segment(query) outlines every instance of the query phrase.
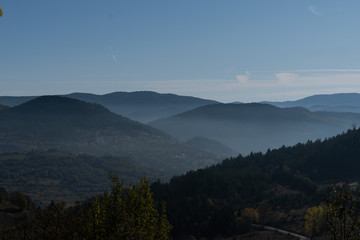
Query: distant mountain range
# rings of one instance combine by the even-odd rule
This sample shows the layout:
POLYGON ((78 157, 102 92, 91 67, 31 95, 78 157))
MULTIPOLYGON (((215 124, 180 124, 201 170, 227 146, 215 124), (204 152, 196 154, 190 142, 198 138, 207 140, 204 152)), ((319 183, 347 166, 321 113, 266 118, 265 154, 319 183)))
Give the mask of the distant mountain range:
MULTIPOLYGON (((149 91, 142 91, 138 92, 115 92, 103 95, 98 95, 86 93, 75 93, 64 95, 63 96, 91 103, 99 103, 113 112, 137 121, 143 122, 144 123, 161 118, 173 115, 204 105, 218 103, 215 101, 185 96, 180 96, 173 94, 162 94, 149 91)), ((11 106, 15 106, 33 99, 37 97, 31 97, 28 96, 24 97, 0 97, 0 104, 11 106)))
POLYGON ((282 107, 304 107, 312 111, 320 111, 343 112, 355 112, 360 113, 360 94, 356 93, 340 93, 338 94, 320 95, 316 95, 308 97, 298 100, 294 101, 276 102, 262 102, 267 103, 275 106, 282 107))
POLYGON ((74 99, 57 96, 43 96, 14 107, 0 111, 0 151, 30 151, 34 150, 45 151, 51 148, 73 153, 83 153, 99 155, 113 155, 129 157, 147 166, 174 174, 178 174, 188 170, 206 166, 216 162, 215 156, 173 139, 161 131, 113 113, 98 104, 93 104, 74 99))
MULTIPOLYGON (((63 95, 64 96, 92 103, 99 103, 115 113, 119 114, 140 122, 147 123, 154 120, 171 116, 202 106, 219 103, 218 101, 209 100, 188 96, 181 96, 173 94, 164 94, 148 91, 140 91, 136 92, 117 92, 101 95, 86 93, 74 93, 63 95)), ((337 93, 339 94, 319 95, 315 95, 294 101, 277 102, 265 101, 260 103, 273 105, 279 107, 303 107, 311 111, 349 112, 360 113, 360 94, 356 93, 337 93)), ((0 96, 0 104, 10 106, 15 106, 30 100, 38 96, 28 96, 18 97, 0 96)), ((242 102, 232 102, 235 104, 242 104, 242 102)))
POLYGON ((253 103, 251 104, 216 104, 203 106, 171 117, 157 120, 148 124, 154 127, 160 129, 174 136, 183 140, 188 140, 195 137, 200 136, 218 141, 240 153, 247 154, 253 151, 265 151, 269 148, 275 148, 285 145, 292 145, 297 143, 320 138, 330 137, 340 133, 360 123, 360 114, 352 113, 339 113, 311 112, 307 109, 298 107, 294 108, 281 108, 266 104, 253 103))
MULTIPOLYGON (((196 141, 188 142, 196 148, 217 150, 217 155, 225 156, 222 147, 209 147, 214 145, 214 141, 224 145, 232 151, 245 153, 292 144, 310 139, 322 138, 332 136, 349 128, 359 125, 359 114, 343 112, 360 112, 360 94, 350 93, 327 95, 316 95, 296 101, 278 102, 268 102, 269 104, 283 108, 298 107, 291 110, 282 110, 277 108, 263 107, 259 104, 243 104, 239 102, 223 105, 215 101, 185 96, 180 96, 172 94, 163 94, 147 91, 140 92, 118 92, 102 95, 83 93, 75 93, 64 95, 70 98, 103 105, 113 112, 143 123, 149 123, 153 126, 162 130, 173 136, 178 137, 185 141, 197 137, 196 141), (182 120, 178 123, 170 123, 164 118, 168 118, 174 121, 182 120), (214 104, 223 107, 206 107, 214 104), (224 112, 225 107, 233 106, 224 112), (235 105, 239 105, 243 109, 238 109, 235 105), (304 109, 308 109, 315 112, 310 112, 304 109), (239 140, 248 138, 247 141, 239 140), (245 109, 245 106, 252 106, 245 109)), ((15 106, 35 98, 26 96, 24 97, 0 97, 0 104, 11 106, 15 106)), ((0 109, 6 109, 0 105, 0 109)))

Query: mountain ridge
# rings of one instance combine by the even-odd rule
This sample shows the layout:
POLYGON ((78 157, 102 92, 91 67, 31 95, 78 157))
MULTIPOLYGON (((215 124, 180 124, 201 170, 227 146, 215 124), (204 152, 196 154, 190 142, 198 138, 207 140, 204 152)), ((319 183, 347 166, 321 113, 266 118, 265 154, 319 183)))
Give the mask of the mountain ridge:
POLYGON ((312 111, 324 111, 347 112, 360 112, 360 93, 337 93, 335 94, 322 94, 314 95, 297 100, 293 101, 275 102, 268 101, 262 102, 269 104, 280 107, 293 107, 297 106, 304 107, 312 111))
POLYGON ((247 104, 217 104, 204 106, 167 118, 157 120, 148 124, 162 130, 173 136, 186 140, 198 136, 216 140, 242 154, 247 154, 253 151, 265 151, 269 148, 275 148, 284 145, 290 145, 320 138, 330 137, 345 131, 351 127, 360 123, 360 114, 336 113, 333 114, 313 112, 301 107, 283 108, 261 103, 251 103, 247 104))
MULTIPOLYGON (((160 118, 169 116, 204 105, 216 103, 216 101, 198 98, 190 96, 182 96, 174 94, 165 94, 148 91, 137 91, 135 92, 116 92, 100 95, 88 93, 82 93, 78 92, 62 95, 58 95, 80 100, 87 102, 100 104, 107 108, 113 112, 144 123, 160 118)), ((38 97, 39 96, 10 97, 4 96, 0 97, 0 104, 11 106, 15 106, 38 97)))
POLYGON ((213 155, 198 150, 186 144, 171 138, 166 134, 159 130, 113 113, 104 107, 98 104, 87 103, 79 100, 58 96, 43 96, 17 106, 0 111, 0 133, 3 140, 0 146, 0 151, 23 151, 55 149, 73 153, 85 153, 97 155, 113 155, 130 157, 143 164, 165 171, 180 173, 188 170, 206 166, 216 161, 213 155))

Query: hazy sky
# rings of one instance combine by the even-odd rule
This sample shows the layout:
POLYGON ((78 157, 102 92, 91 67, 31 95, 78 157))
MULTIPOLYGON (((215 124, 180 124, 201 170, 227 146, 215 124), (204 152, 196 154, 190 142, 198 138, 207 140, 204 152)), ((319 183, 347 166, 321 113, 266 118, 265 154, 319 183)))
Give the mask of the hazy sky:
POLYGON ((131 91, 150 90, 164 93, 168 92, 218 100, 225 102, 235 101, 292 100, 315 94, 342 92, 360 92, 360 0, 217 0, 101 0, 0 0, 3 15, 0 19, 0 95, 27 95, 60 94, 75 92, 87 92, 101 94, 116 91, 131 91))

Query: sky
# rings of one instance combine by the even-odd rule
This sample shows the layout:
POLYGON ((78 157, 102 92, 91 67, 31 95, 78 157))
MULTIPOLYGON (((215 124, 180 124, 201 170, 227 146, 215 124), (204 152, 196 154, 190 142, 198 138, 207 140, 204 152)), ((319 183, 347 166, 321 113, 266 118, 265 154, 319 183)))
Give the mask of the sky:
POLYGON ((249 102, 294 100, 316 94, 327 94, 343 92, 360 92, 360 31, 358 27, 360 20, 360 1, 355 0, 197 0, 45 0, 0 0, 0 7, 4 13, 0 20, 0 96, 48 95, 81 92, 103 94, 118 91, 152 91, 199 97, 224 102, 249 102))

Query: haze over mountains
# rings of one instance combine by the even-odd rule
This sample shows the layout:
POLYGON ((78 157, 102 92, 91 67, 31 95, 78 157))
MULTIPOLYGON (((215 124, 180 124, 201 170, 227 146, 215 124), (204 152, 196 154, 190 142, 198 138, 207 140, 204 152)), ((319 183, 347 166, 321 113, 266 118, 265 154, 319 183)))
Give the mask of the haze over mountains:
POLYGON ((243 154, 247 154, 253 151, 264 151, 284 145, 292 145, 297 143, 320 138, 330 137, 340 133, 360 123, 360 114, 351 113, 333 113, 311 112, 304 108, 280 108, 266 104, 253 103, 251 104, 217 104, 204 106, 167 118, 154 121, 149 124, 183 140, 187 140, 199 136, 219 141, 229 147, 243 154))
POLYGON ((24 151, 56 149, 73 153, 83 153, 99 155, 113 155, 130 157, 142 164, 161 170, 173 173, 181 173, 188 170, 206 166, 216 162, 214 155, 198 150, 186 144, 173 139, 161 131, 113 113, 100 105, 87 103, 82 101, 58 96, 44 96, 5 110, 0 111, 0 132, 1 136, 0 151, 24 151))
MULTIPOLYGON (((261 216, 270 223, 284 226, 284 213, 287 217, 288 223, 303 228, 304 208, 320 203, 323 198, 324 180, 342 181, 346 176, 358 181, 358 165, 360 130, 354 127, 360 125, 360 113, 348 112, 311 111, 303 107, 279 107, 262 103, 240 103, 226 104, 194 98, 148 92, 134 93, 115 93, 102 96, 78 93, 70 94, 71 98, 62 96, 41 96, 11 107, 4 105, 17 102, 22 98, 12 98, 0 106, 0 186, 12 191, 20 189, 31 196, 39 204, 46 204, 53 200, 64 200, 71 202, 100 193, 108 187, 106 179, 109 172, 115 173, 127 182, 134 182, 145 174, 151 182, 159 177, 167 183, 153 182, 152 189, 157 200, 167 201, 169 216, 176 232, 209 237, 236 232, 240 215, 245 208, 270 209, 272 214, 261 216), (147 125, 112 112, 100 103, 138 117, 142 121, 162 116, 147 125), (331 137, 323 141, 308 141, 331 137), (332 138, 343 131, 348 133, 332 138), (293 147, 280 147, 284 145, 293 147)), ((315 97, 310 99, 307 106, 313 106, 315 97)), ((328 106, 337 104, 330 101, 328 106)), ((351 106, 344 101, 343 106, 351 106)))
POLYGON ((360 94, 356 93, 338 93, 340 94, 318 95, 310 96, 296 101, 274 102, 264 102, 275 106, 282 107, 295 107, 299 106, 304 107, 312 111, 322 111, 345 112, 360 112, 360 94))
MULTIPOLYGON (((148 91, 140 91, 136 92, 117 92, 101 95, 86 93, 74 93, 63 95, 64 96, 92 103, 97 103, 102 105, 116 113, 144 123, 173 115, 205 105, 219 103, 218 101, 209 100, 188 96, 181 96, 173 94, 164 94, 148 91)), ((360 94, 356 93, 337 93, 339 94, 315 95, 294 101, 275 102, 269 101, 265 101, 261 103, 269 104, 280 107, 303 107, 313 111, 357 112, 360 112, 360 94)), ((24 96, 20 97, 8 96, 0 96, 0 104, 8 106, 15 106, 38 97, 39 96, 24 96)), ((241 104, 243 102, 233 102, 241 104)))
MULTIPOLYGON (((102 95, 98 95, 86 93, 75 93, 64 95, 63 96, 91 103, 99 103, 113 112, 137 121, 143 122, 144 123, 161 118, 173 115, 204 105, 218 103, 218 102, 211 100, 207 100, 194 97, 185 96, 181 96, 173 94, 161 94, 149 91, 142 91, 138 92, 115 92, 102 95)), ((11 106, 14 106, 25 102, 35 98, 36 97, 0 97, 0 104, 11 106)))
MULTIPOLYGON (((162 130, 171 135, 184 141, 195 140, 190 142, 194 147, 215 153, 221 157, 232 156, 237 153, 247 153, 251 151, 265 150, 283 145, 289 145, 313 139, 332 136, 359 124, 359 115, 355 113, 337 113, 349 111, 356 112, 360 107, 360 94, 346 94, 316 95, 296 101, 278 102, 271 102, 271 104, 284 108, 285 107, 299 106, 313 110, 325 110, 316 113, 297 108, 290 110, 284 110, 268 107, 261 109, 260 105, 236 103, 241 106, 235 110, 241 115, 235 116, 231 109, 226 113, 222 112, 225 105, 219 108, 214 107, 207 113, 200 109, 198 113, 190 112, 196 115, 196 121, 192 122, 193 117, 182 113, 206 106, 219 103, 215 101, 185 96, 180 96, 172 94, 163 94, 147 91, 139 92, 117 92, 101 95, 82 93, 73 93, 64 96, 102 105, 114 112, 134 120, 147 123, 151 120, 151 125, 162 130), (182 121, 163 124, 165 120, 160 119, 170 117, 174 120, 180 117, 182 121), (336 110, 331 113, 327 110, 336 110)), ((36 97, 0 97, 0 104, 14 106, 25 102, 36 97)))

